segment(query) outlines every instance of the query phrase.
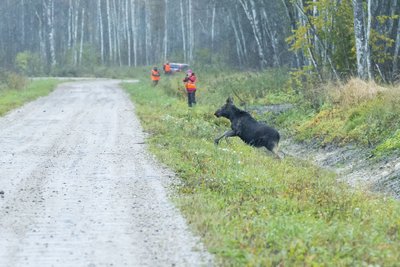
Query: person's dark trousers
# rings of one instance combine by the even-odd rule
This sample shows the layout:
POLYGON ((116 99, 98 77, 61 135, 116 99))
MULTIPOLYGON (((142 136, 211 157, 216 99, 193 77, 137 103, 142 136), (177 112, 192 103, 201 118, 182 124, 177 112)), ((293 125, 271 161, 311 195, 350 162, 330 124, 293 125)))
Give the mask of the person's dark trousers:
POLYGON ((196 103, 195 96, 195 92, 197 91, 188 92, 190 91, 187 92, 188 96, 188 103, 189 107, 192 107, 194 103, 195 105, 196 103))

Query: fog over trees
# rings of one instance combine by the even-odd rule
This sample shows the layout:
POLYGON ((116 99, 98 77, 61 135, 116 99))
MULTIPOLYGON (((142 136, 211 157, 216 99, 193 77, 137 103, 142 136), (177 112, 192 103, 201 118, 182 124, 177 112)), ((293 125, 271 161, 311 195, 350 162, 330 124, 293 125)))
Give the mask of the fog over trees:
POLYGON ((215 64, 243 69, 261 69, 286 66, 313 73, 319 80, 334 79, 357 75, 365 79, 379 79, 385 81, 393 81, 399 78, 400 26, 399 22, 400 0, 1 0, 0 11, 0 67, 22 71, 28 74, 51 73, 58 68, 85 66, 134 66, 158 64, 167 60, 203 64, 215 64))

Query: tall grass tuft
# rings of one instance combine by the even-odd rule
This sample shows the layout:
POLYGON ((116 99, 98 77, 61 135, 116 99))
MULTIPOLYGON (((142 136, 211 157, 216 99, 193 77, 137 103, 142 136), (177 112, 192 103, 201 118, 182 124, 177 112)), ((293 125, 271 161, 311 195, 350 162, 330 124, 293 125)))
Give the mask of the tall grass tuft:
POLYGON ((368 82, 362 80, 358 78, 354 78, 343 84, 343 83, 336 84, 337 86, 332 87, 328 90, 332 98, 333 103, 340 106, 345 107, 350 107, 361 103, 366 101, 375 99, 378 95, 378 93, 382 93, 387 90, 372 81, 368 82))

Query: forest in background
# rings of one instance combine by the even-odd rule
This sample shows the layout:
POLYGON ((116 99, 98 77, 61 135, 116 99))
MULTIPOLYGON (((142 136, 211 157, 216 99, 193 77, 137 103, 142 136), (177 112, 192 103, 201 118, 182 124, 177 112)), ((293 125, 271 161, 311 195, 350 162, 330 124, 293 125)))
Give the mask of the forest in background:
POLYGON ((158 64, 164 61, 182 61, 194 64, 256 70, 283 66, 298 70, 299 75, 307 74, 314 81, 336 80, 354 76, 386 82, 395 81, 399 76, 400 26, 399 22, 400 4, 398 0, 212 0, 40 0, 3 0, 0 9, 0 68, 15 70, 27 75, 52 74, 72 74, 77 69, 90 69, 96 66, 138 66, 158 64))

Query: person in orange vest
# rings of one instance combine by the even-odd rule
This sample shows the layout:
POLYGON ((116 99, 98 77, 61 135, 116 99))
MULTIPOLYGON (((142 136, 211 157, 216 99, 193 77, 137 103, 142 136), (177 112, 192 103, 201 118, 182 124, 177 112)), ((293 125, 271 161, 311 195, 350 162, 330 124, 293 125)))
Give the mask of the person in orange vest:
POLYGON ((169 62, 166 62, 163 67, 164 71, 165 74, 167 75, 171 74, 171 68, 169 62))
POLYGON ((153 82, 153 86, 156 86, 158 83, 160 79, 160 74, 157 68, 158 67, 154 67, 151 72, 151 78, 153 82))
POLYGON ((191 107, 196 104, 195 94, 197 89, 196 87, 196 83, 197 77, 196 77, 194 72, 191 73, 186 75, 186 76, 183 81, 185 83, 185 87, 187 92, 188 100, 188 106, 191 107))

